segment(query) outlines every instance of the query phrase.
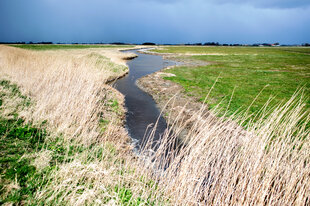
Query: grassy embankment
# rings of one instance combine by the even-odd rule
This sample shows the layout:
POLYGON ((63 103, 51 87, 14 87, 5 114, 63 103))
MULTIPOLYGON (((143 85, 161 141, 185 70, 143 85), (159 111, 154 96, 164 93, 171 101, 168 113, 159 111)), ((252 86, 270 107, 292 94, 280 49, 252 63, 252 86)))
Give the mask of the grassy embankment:
POLYGON ((244 111, 251 105, 250 112, 254 112, 258 110, 272 97, 273 101, 269 104, 273 105, 281 101, 287 101, 294 93, 299 88, 304 87, 304 95, 307 99, 307 109, 310 105, 310 48, 263 48, 241 47, 178 47, 164 47, 154 51, 164 53, 172 53, 184 55, 178 58, 189 58, 209 62, 212 64, 206 66, 190 67, 185 66, 171 69, 168 72, 175 74, 175 77, 166 77, 166 79, 173 81, 182 85, 188 95, 196 97, 203 101, 213 84, 217 82, 206 102, 212 107, 211 108, 219 104, 226 109, 229 104, 229 110, 231 114, 237 111, 244 111), (256 98, 255 103, 251 103, 256 98))
POLYGON ((96 204, 154 204, 160 200, 153 194, 155 183, 149 177, 147 172, 132 172, 142 170, 135 166, 136 162, 130 152, 129 139, 123 127, 124 110, 122 106, 123 97, 111 87, 104 83, 113 77, 117 77, 128 71, 128 67, 112 62, 101 54, 105 54, 122 64, 122 58, 127 58, 129 54, 123 54, 116 51, 96 50, 48 51, 40 52, 0 46, 0 64, 1 82, 0 86, 1 104, 0 131, 1 135, 0 182, 0 204, 8 203, 21 204, 69 204, 73 205, 96 204))
MULTIPOLYGON (((135 158, 128 147, 127 136, 122 126, 122 116, 124 112, 121 107, 123 99, 117 92, 103 82, 111 77, 123 72, 124 68, 101 56, 109 53, 99 50, 35 52, 14 48, 0 47, 0 76, 11 81, 1 81, 1 155, 1 203, 42 204, 98 205, 102 204, 133 205, 186 205, 207 204, 248 205, 252 204, 265 205, 309 205, 310 185, 310 149, 309 130, 306 126, 310 119, 309 114, 304 112, 305 104, 296 97, 272 110, 262 112, 258 121, 249 124, 246 131, 225 118, 220 119, 211 115, 196 122, 187 135, 188 144, 176 152, 171 150, 167 156, 167 148, 173 148, 173 136, 164 136, 163 143, 155 153, 148 158, 135 158), (170 166, 164 171, 155 169, 164 166, 168 161, 170 166)), ((242 121, 242 117, 235 116, 230 117, 242 121)))

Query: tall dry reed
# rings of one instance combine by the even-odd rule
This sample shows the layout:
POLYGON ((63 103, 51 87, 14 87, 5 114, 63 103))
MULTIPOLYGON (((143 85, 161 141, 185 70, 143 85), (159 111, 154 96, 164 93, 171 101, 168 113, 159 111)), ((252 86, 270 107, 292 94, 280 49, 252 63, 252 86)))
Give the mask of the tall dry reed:
MULTIPOLYGON (((270 110, 264 107, 257 117, 255 122, 251 121, 247 115, 243 117, 218 118, 216 109, 207 113, 202 110, 193 115, 195 120, 188 132, 183 144, 179 144, 176 139, 187 125, 181 114, 172 122, 173 130, 167 131, 156 151, 152 151, 152 142, 148 142, 138 158, 129 153, 121 153, 112 145, 99 141, 96 146, 74 156, 73 160, 61 164, 47 177, 48 183, 41 188, 35 196, 37 200, 46 204, 95 205, 149 204, 186 205, 310 205, 310 168, 309 111, 305 110, 303 101, 294 96, 291 100, 270 110), (242 122, 248 125, 243 128, 234 122, 242 122)), ((86 143, 93 142, 98 138, 98 120, 108 109, 102 101, 109 95, 116 94, 103 83, 113 74, 112 65, 110 60, 105 68, 104 60, 92 51, 84 53, 73 51, 44 52, 40 53, 0 46, 0 72, 19 84, 36 102, 31 111, 24 113, 25 117, 35 120, 47 119, 53 128, 71 138, 82 138, 86 143)), ((115 129, 110 129, 109 135, 122 135, 115 129)), ((108 128, 115 128, 111 123, 108 128)))
MULTIPOLYGON (((310 205, 310 151, 309 110, 305 109, 305 103, 298 98, 296 94, 286 103, 268 110, 267 104, 257 115, 257 122, 249 121, 249 116, 224 118, 219 118, 214 115, 216 111, 206 113, 201 111, 193 115, 197 116, 195 123, 189 131, 184 144, 175 147, 176 139, 179 135, 181 130, 175 129, 176 133, 171 136, 171 132, 167 133, 162 141, 158 150, 153 154, 152 159, 148 163, 149 168, 160 168, 157 177, 160 187, 174 205, 194 205, 198 204, 205 205, 310 205), (240 122, 247 123, 246 129, 233 122, 240 122)), ((184 124, 179 125, 177 118, 175 128, 183 128, 184 124)))
POLYGON ((119 63, 123 63, 122 58, 126 55, 116 51, 104 50, 91 50, 49 51, 39 52, 26 50, 4 46, 0 46, 0 74, 5 77, 20 85, 23 92, 28 95, 34 100, 35 104, 30 111, 24 112, 22 115, 29 120, 37 122, 47 120, 50 126, 58 133, 64 134, 68 138, 78 138, 83 137, 83 142, 90 142, 94 140, 98 137, 98 121, 102 116, 107 98, 114 98, 122 104, 122 97, 110 87, 106 85, 107 81, 122 75, 129 71, 126 66, 114 63, 101 54, 108 54, 112 57, 119 63))

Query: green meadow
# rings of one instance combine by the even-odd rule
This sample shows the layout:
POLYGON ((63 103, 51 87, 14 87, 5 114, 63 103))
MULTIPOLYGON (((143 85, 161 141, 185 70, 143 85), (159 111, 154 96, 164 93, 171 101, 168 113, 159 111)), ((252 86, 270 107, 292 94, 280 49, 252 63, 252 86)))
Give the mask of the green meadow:
POLYGON ((171 69, 167 71, 176 75, 175 77, 166 77, 166 79, 173 81, 182 85, 187 95, 196 97, 203 101, 214 84, 214 87, 210 93, 207 103, 212 107, 220 104, 223 108, 227 108, 232 113, 239 111, 245 110, 249 107, 252 112, 258 111, 271 97, 270 105, 283 101, 287 101, 296 91, 301 89, 300 95, 304 96, 307 108, 309 108, 310 86, 310 48, 300 47, 202 47, 193 47, 182 46, 178 47, 165 47, 155 50, 155 52, 185 54, 178 58, 197 60, 208 62, 209 64, 205 66, 183 66, 171 69))

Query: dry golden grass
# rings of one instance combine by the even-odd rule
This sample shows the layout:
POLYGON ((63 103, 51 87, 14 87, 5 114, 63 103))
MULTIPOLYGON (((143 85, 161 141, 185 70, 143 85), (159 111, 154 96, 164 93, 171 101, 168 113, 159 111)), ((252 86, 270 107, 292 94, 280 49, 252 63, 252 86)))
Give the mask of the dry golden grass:
MULTIPOLYGON (((162 173, 159 179, 160 188, 164 188, 164 193, 170 197, 171 203, 179 205, 194 205, 198 204, 207 205, 310 205, 310 139, 309 122, 310 118, 309 111, 305 111, 305 105, 296 95, 285 104, 280 105, 271 111, 261 110, 259 121, 255 122, 249 122, 246 130, 238 126, 233 121, 223 118, 219 119, 209 113, 202 118, 202 111, 194 115, 201 117, 192 127, 186 139, 187 144, 168 155, 164 153, 174 147, 174 138, 166 135, 160 148, 154 155, 150 168, 154 168, 163 163, 169 163, 169 167, 162 173)), ((242 122, 250 117, 230 117, 236 121, 242 122)), ((182 123, 179 127, 183 127, 182 123)))
POLYGON ((30 111, 23 112, 22 114, 26 119, 37 122, 48 120, 49 125, 58 133, 62 133, 68 138, 74 138, 83 137, 82 142, 93 142, 98 136, 98 120, 103 117, 100 113, 105 110, 106 101, 112 98, 122 104, 122 96, 105 83, 128 72, 128 67, 111 62, 110 59, 101 55, 107 55, 116 62, 124 64, 123 58, 127 58, 129 54, 124 54, 114 50, 97 49, 61 51, 47 51, 41 52, 24 50, 5 46, 0 46, 0 74, 21 86, 23 93, 28 95, 34 100, 35 104, 30 111))
MULTIPOLYGON (((175 149, 175 139, 181 130, 175 130, 174 136, 166 135, 162 141, 158 150, 153 152, 149 141, 137 159, 131 155, 115 154, 104 145, 100 146, 106 148, 101 156, 95 155, 100 150, 87 151, 82 155, 76 156, 75 161, 62 166, 51 178, 50 185, 40 191, 37 198, 52 203, 64 202, 73 205, 103 204, 122 205, 132 204, 137 205, 161 204, 174 205, 309 205, 310 165, 310 151, 309 130, 306 126, 309 122, 309 113, 304 113, 304 104, 293 97, 290 101, 276 108, 272 111, 262 111, 260 121, 254 123, 250 122, 246 131, 230 119, 218 119, 215 115, 199 116, 203 113, 193 114, 201 117, 200 121, 193 125, 187 137, 187 144, 175 149), (123 201, 123 188, 131 192, 128 202, 123 201), (98 157, 90 162, 88 157, 98 157), (116 186, 121 189, 115 190, 116 186)), ((183 127, 182 123, 174 128, 183 127)), ((239 122, 249 117, 240 118, 239 122)), ((179 124, 179 120, 174 120, 179 124)))
MULTIPOLYGON (((23 115, 26 119, 37 121, 47 120, 50 129, 63 134, 65 138, 79 140, 72 142, 63 142, 69 147, 73 145, 78 146, 93 145, 87 149, 75 154, 57 166, 50 175, 44 178, 49 181, 35 194, 36 200, 44 204, 95 205, 165 205, 310 205, 310 164, 309 116, 309 112, 304 110, 304 103, 294 96, 290 101, 269 111, 263 108, 256 123, 249 121, 246 130, 235 123, 237 121, 242 122, 250 117, 242 117, 220 118, 215 117, 216 110, 206 113, 202 110, 194 115, 195 120, 187 135, 186 144, 175 149, 175 140, 186 123, 181 121, 182 115, 174 121, 174 135, 167 131, 156 153, 151 151, 150 142, 148 142, 138 158, 127 150, 121 150, 127 135, 122 128, 120 117, 124 112, 120 106, 118 112, 111 108, 110 100, 117 100, 122 104, 122 96, 104 83, 113 75, 119 75, 119 69, 112 71, 119 66, 100 56, 101 52, 92 50, 74 51, 33 52, 2 46, 0 50, 0 73, 17 83, 35 102, 23 115), (103 134, 98 130, 100 118, 110 120, 103 134)), ((45 168, 44 161, 49 161, 49 151, 43 150, 36 153, 34 165, 45 168)), ((12 183, 9 187, 19 187, 12 183)))
MULTIPOLYGON (((49 175, 43 178, 49 181, 35 194, 36 200, 28 200, 30 205, 39 202, 49 204, 65 204, 78 205, 106 203, 111 204, 121 204, 125 201, 141 201, 136 198, 141 197, 145 198, 142 202, 147 203, 151 189, 143 192, 141 176, 144 172, 134 173, 129 171, 135 170, 137 163, 128 149, 128 137, 123 125, 123 117, 125 113, 123 106, 123 96, 114 89, 106 84, 106 82, 127 72, 128 68, 123 65, 123 59, 132 58, 130 54, 123 54, 117 51, 87 49, 89 50, 51 51, 37 52, 3 46, 0 46, 0 74, 2 78, 8 79, 18 85, 24 94, 30 97, 33 103, 28 107, 19 106, 23 100, 16 101, 17 96, 12 99, 13 95, 5 95, 9 97, 4 100, 0 111, 9 115, 17 106, 19 115, 38 126, 42 121, 47 120, 47 128, 51 133, 49 138, 45 140, 45 144, 49 144, 51 138, 62 136, 64 140, 51 147, 56 149, 59 143, 65 149, 66 153, 64 158, 49 175), (123 194, 128 186, 134 194, 135 200, 128 199, 124 200, 123 194), (75 148, 74 151, 84 151, 68 154, 71 148, 75 148), (142 195, 136 195, 139 190, 142 195), (118 63, 112 62, 109 58, 118 63)), ((43 149, 27 156, 33 158, 32 164, 39 172, 47 167, 51 160, 50 154, 55 151, 43 149)), ((10 189, 13 183, 7 185, 5 190, 12 193, 17 187, 10 189)), ((4 87, 0 87, 2 92, 6 92, 4 87)), ((147 175, 142 180, 147 179, 147 175)))

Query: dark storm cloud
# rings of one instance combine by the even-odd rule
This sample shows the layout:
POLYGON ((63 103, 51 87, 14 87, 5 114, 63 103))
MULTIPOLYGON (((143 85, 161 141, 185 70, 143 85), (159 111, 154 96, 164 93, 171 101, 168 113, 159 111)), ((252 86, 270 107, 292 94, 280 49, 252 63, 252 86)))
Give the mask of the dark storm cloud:
POLYGON ((267 8, 290 8, 309 7, 310 5, 310 0, 210 0, 213 1, 215 3, 219 3, 219 4, 223 3, 234 4, 246 4, 251 5, 256 7, 267 8))
POLYGON ((187 1, 185 0, 128 0, 130 1, 134 1, 138 2, 136 1, 151 2, 156 2, 165 4, 169 4, 173 3, 187 1))
MULTIPOLYGON (((237 4, 250 5, 255 7, 264 8, 292 8, 309 7, 310 5, 310 0, 201 0, 200 2, 203 4, 207 3, 222 4, 237 4)), ((141 1, 148 2, 152 2, 150 1, 161 3, 168 4, 180 2, 184 3, 189 2, 198 1, 196 0, 130 0, 133 1, 138 1, 143 2, 141 1)))
POLYGON ((213 0, 126 0, 116 0, 112 1, 102 0, 26 0, 0 0, 0 41, 42 41, 65 42, 119 42, 141 43, 147 41, 151 41, 159 43, 188 43, 212 41, 218 41, 222 43, 251 43, 262 42, 301 43, 310 41, 310 28, 306 25, 310 25, 310 8, 305 4, 299 4, 291 5, 290 9, 286 9, 291 1, 273 1, 274 5, 263 7, 265 1, 237 0, 232 1, 224 0, 217 1, 213 0))

